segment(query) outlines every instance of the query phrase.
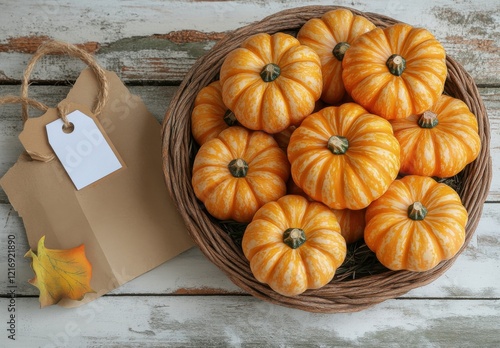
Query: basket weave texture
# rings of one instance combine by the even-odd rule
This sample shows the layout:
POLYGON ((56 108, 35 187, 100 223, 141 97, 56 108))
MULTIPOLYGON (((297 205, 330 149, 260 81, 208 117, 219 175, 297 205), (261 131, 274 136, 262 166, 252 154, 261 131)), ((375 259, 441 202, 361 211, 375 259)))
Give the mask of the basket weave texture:
MULTIPOLYGON (((492 171, 490 152, 490 130, 486 110, 473 80, 461 65, 447 56, 448 75, 445 86, 445 93, 464 101, 477 118, 482 146, 479 156, 459 174, 460 185, 459 194, 469 215, 464 246, 455 257, 426 272, 388 271, 355 279, 338 281, 334 280, 320 289, 307 291, 297 297, 288 297, 280 295, 255 279, 241 249, 221 226, 204 209, 197 199, 191 186, 192 164, 197 148, 191 135, 190 118, 195 98, 199 91, 217 78, 221 66, 227 54, 251 35, 263 32, 269 33, 284 32, 294 35, 307 20, 321 16, 328 11, 341 8, 337 6, 306 6, 278 12, 258 22, 246 26, 229 33, 193 65, 171 101, 163 125, 163 159, 166 184, 185 222, 191 236, 206 257, 226 274, 232 282, 253 296, 275 304, 319 313, 352 312, 365 309, 383 301, 403 295, 410 290, 432 282, 448 270, 470 241, 479 222, 491 181, 492 171)), ((399 21, 379 14, 362 12, 349 8, 354 14, 366 17, 382 29, 399 21)))

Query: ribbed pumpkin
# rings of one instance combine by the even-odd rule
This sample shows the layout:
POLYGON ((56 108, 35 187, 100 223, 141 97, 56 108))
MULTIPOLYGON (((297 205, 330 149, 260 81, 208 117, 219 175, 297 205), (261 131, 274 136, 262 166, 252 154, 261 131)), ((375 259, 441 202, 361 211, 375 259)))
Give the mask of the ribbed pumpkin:
POLYGON ((407 174, 413 174, 425 176, 450 177, 456 175, 478 156, 481 146, 477 120, 463 101, 443 94, 434 106, 420 115, 412 115, 405 119, 399 119, 390 121, 394 130, 394 134, 401 146, 401 172, 407 174))
POLYGON ((256 213, 252 221, 245 230, 242 241, 242 247, 244 255, 250 262, 250 267, 253 274, 258 281, 268 284, 273 290, 285 296, 296 296, 309 289, 316 289, 325 285, 332 280, 337 268, 342 264, 346 255, 346 246, 344 238, 340 235, 340 228, 334 213, 322 203, 308 201, 305 197, 294 195, 287 195, 274 202, 267 203, 256 213))
POLYGON ((346 90, 354 100, 370 112, 381 116, 387 119, 404 118, 414 114, 420 114, 429 109, 437 100, 443 91, 447 72, 444 49, 431 33, 425 29, 412 27, 406 24, 400 23, 383 29, 377 28, 358 37, 346 52, 343 61, 343 79, 346 90))
POLYGON ((452 188, 429 177, 410 175, 394 181, 385 194, 370 205, 366 212, 366 226, 364 236, 367 246, 376 253, 377 258, 383 265, 392 270, 426 271, 435 267, 439 262, 452 258, 463 245, 465 238, 465 228, 468 218, 467 212, 462 204, 459 196, 452 188))
MULTIPOLYGON (((275 139, 280 147, 281 148, 286 152, 289 142, 291 135, 298 125, 296 126, 291 126, 284 130, 278 133, 273 134, 274 139, 275 139)), ((314 112, 316 112, 320 110, 325 107, 330 106, 319 100, 318 100, 313 111, 314 112)))
POLYGON ((343 209, 339 210, 333 209, 333 211, 336 216, 340 226, 342 235, 345 239, 347 244, 351 244, 362 239, 364 235, 365 221, 365 215, 366 209, 356 210, 347 209, 343 209))
POLYGON ((220 132, 237 123, 235 116, 225 105, 222 99, 222 93, 220 81, 215 81, 210 84, 199 91, 194 102, 194 108, 191 117, 191 131, 196 142, 201 145, 217 136, 220 132))
POLYGON ((280 132, 292 125, 297 125, 314 110, 316 100, 320 98, 322 86, 321 64, 318 55, 310 48, 301 44, 297 39, 290 35, 279 32, 273 35, 265 33, 255 34, 243 42, 240 47, 230 52, 226 57, 221 67, 220 78, 224 103, 233 111, 238 121, 244 126, 253 130, 263 130, 272 134, 280 132))
POLYGON ((335 104, 342 100, 345 94, 345 90, 342 78, 342 61, 346 51, 357 37, 375 28, 374 24, 364 17, 355 15, 349 9, 337 9, 325 13, 321 18, 313 18, 309 20, 302 26, 297 35, 297 39, 303 44, 313 48, 320 57, 322 67, 323 83, 323 89, 321 99, 330 104, 335 104))
POLYGON ((286 194, 286 183, 289 177, 290 168, 284 151, 280 149, 271 135, 261 131, 251 131, 239 126, 233 126, 223 131, 215 138, 202 145, 196 155, 193 166, 192 185, 196 196, 204 203, 207 210, 212 216, 222 220, 234 220, 240 222, 249 222, 257 210, 266 203, 277 199, 286 194))
POLYGON ((382 195, 397 176, 400 165, 400 149, 399 144, 393 134, 392 127, 388 121, 378 116, 369 113, 363 108, 355 103, 347 103, 337 107, 327 107, 307 117, 291 136, 287 151, 288 158, 291 164, 291 171, 294 182, 309 196, 315 200, 320 201, 334 209, 343 209, 347 208, 355 210, 365 208, 374 200, 382 195))

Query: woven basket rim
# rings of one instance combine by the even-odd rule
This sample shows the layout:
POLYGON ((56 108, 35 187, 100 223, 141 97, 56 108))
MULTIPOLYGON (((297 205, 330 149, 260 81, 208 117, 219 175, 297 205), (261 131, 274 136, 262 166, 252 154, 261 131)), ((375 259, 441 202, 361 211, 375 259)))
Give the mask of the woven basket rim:
POLYGON ((390 271, 347 281, 332 282, 317 290, 308 290, 295 298, 280 295, 255 279, 241 250, 215 220, 206 213, 194 194, 191 184, 191 167, 194 154, 194 141, 191 135, 190 118, 194 100, 199 90, 216 79, 225 56, 248 36, 262 32, 272 34, 279 31, 294 33, 310 18, 318 17, 330 10, 345 8, 372 21, 377 27, 385 27, 401 21, 379 14, 366 12, 343 6, 303 6, 277 12, 259 21, 237 29, 227 34, 208 52, 196 61, 186 75, 170 103, 163 122, 162 143, 163 167, 166 184, 191 236, 204 255, 228 276, 232 282, 251 295, 271 303, 312 312, 328 313, 360 311, 386 300, 400 296, 415 288, 423 286, 435 280, 449 269, 471 240, 479 222, 492 179, 492 166, 490 152, 490 128, 486 110, 473 79, 457 61, 447 55, 448 75, 445 86, 445 93, 463 100, 477 117, 481 142, 481 149, 477 159, 466 167, 460 174, 462 183, 459 194, 469 214, 464 245, 452 259, 443 262, 428 272, 390 271))

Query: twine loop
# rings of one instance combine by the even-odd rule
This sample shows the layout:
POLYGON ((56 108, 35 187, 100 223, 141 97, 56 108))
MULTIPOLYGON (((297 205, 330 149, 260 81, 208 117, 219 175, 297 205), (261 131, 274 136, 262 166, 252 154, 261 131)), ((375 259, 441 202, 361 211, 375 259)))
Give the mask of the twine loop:
MULTIPOLYGON (((36 63, 41 58, 46 55, 53 54, 65 54, 71 57, 78 58, 90 67, 96 76, 99 88, 96 102, 92 109, 92 113, 97 116, 101 113, 109 97, 109 86, 104 69, 100 67, 93 55, 78 47, 68 43, 55 40, 47 41, 40 45, 30 60, 24 72, 21 87, 21 98, 25 101, 29 100, 28 95, 29 79, 36 63)), ((29 117, 28 106, 34 106, 34 104, 26 102, 22 102, 22 116, 23 124, 29 117)), ((58 114, 64 122, 65 126, 70 126, 66 117, 67 113, 65 107, 58 105, 58 114)), ((47 109, 48 107, 41 103, 37 102, 39 106, 43 105, 47 109)))
POLYGON ((0 105, 13 104, 17 104, 28 105, 33 107, 43 112, 47 111, 49 107, 42 103, 32 99, 18 96, 10 95, 5 95, 7 96, 0 97, 0 105))
POLYGON ((64 129, 70 129, 71 127, 71 125, 67 118, 67 116, 69 113, 69 111, 66 105, 64 104, 58 104, 57 109, 57 113, 59 117, 62 120, 64 125, 63 126, 64 129))

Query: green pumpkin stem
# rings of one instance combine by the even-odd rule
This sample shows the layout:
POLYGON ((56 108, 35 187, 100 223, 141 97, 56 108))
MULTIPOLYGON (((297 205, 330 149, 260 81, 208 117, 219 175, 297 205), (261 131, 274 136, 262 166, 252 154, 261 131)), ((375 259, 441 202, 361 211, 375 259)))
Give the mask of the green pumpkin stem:
POLYGON ((338 61, 342 61, 344 57, 345 53, 350 46, 347 42, 340 42, 336 44, 332 52, 334 56, 338 61))
POLYGON ((241 178, 246 176, 248 171, 248 165, 246 161, 240 158, 238 158, 233 160, 228 164, 228 168, 230 172, 233 176, 237 178, 241 178))
POLYGON ((301 229, 297 228, 288 228, 283 234, 283 242, 293 249, 296 249, 302 245, 306 240, 305 232, 301 229))
POLYGON ((414 221, 418 221, 423 220, 426 216, 428 211, 427 210, 422 204, 421 202, 416 201, 408 207, 408 217, 414 221))
POLYGON ((437 114, 431 111, 424 111, 426 112, 422 113, 417 122, 420 127, 423 128, 434 128, 439 122, 437 116, 437 114))
POLYGON ((271 82, 278 78, 280 74, 281 71, 279 66, 273 63, 270 63, 265 66, 264 67, 261 72, 260 75, 264 82, 271 82))
POLYGON ((393 54, 387 59, 386 64, 387 68, 388 68, 390 73, 396 76, 400 76, 402 74, 406 67, 406 60, 401 56, 397 54, 393 54))
POLYGON ((327 145, 328 149, 334 154, 345 154, 349 146, 349 143, 347 138, 340 136, 334 135, 329 138, 327 145))
POLYGON ((237 123, 237 120, 234 114, 231 110, 228 109, 225 113, 223 119, 227 125, 231 127, 237 123))

